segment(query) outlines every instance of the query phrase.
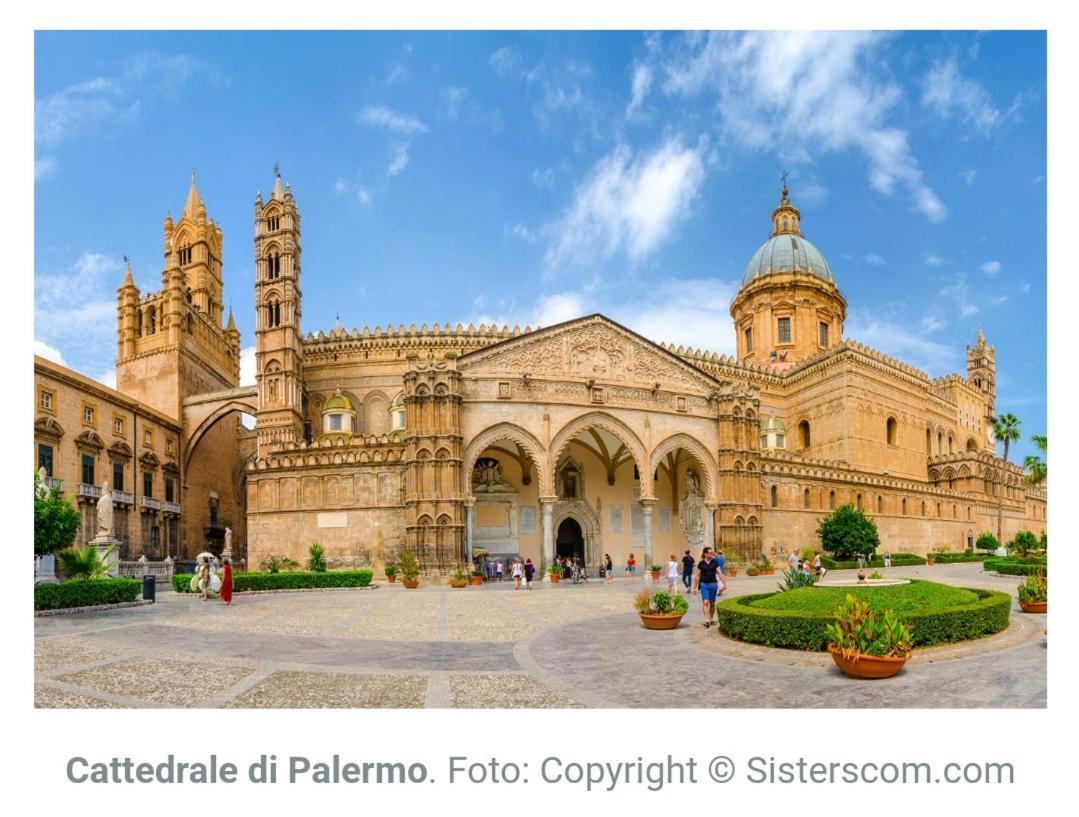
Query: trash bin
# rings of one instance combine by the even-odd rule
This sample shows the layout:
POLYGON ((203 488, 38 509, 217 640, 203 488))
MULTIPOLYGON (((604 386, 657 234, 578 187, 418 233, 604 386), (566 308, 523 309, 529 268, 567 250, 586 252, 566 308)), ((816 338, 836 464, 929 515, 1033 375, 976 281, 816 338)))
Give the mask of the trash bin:
POLYGON ((142 597, 145 602, 155 602, 155 594, 156 590, 155 579, 152 575, 143 575, 142 597))

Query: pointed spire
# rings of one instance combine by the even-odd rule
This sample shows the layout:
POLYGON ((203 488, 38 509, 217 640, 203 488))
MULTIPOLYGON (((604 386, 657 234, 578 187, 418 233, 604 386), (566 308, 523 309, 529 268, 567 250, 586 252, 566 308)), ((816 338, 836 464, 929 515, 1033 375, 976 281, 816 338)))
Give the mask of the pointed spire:
POLYGON ((790 234, 801 235, 800 224, 800 212, 791 204, 787 184, 788 173, 784 170, 782 177, 781 201, 778 207, 774 210, 772 215, 773 225, 772 236, 783 234, 790 234))
POLYGON ((187 198, 183 215, 192 219, 196 217, 201 200, 196 185, 196 172, 192 168, 191 175, 191 182, 187 198))
POLYGON ((126 256, 124 258, 126 266, 125 271, 125 275, 122 283, 121 288, 135 288, 130 262, 128 260, 126 256))
POLYGON ((983 331, 982 325, 979 324, 977 339, 977 346, 986 346, 986 340, 983 331))
POLYGON ((274 171, 275 177, 273 190, 271 195, 271 199, 279 201, 283 199, 283 195, 281 177, 279 165, 275 162, 274 171))
POLYGON ((226 331, 237 331, 235 325, 233 311, 230 303, 230 305, 227 325, 226 327, 226 331))

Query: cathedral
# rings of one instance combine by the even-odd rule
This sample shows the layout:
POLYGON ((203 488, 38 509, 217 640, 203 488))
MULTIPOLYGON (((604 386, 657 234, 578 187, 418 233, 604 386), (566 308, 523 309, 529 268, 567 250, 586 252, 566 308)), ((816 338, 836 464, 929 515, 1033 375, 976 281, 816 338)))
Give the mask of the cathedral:
MULTIPOLYGON (((593 566, 609 553, 617 567, 631 555, 642 565, 712 543, 745 561, 816 545, 816 524, 828 511, 849 502, 875 519, 884 550, 922 553, 942 545, 962 551, 984 530, 995 531, 1001 505, 1005 541, 1020 530, 1045 530, 1046 489, 1025 484, 1021 467, 998 458, 990 433, 995 413, 996 356, 981 331, 967 350, 967 371, 933 379, 916 368, 844 337, 846 301, 825 255, 806 238, 786 186, 771 217, 770 238, 751 255, 730 311, 737 346, 734 357, 649 340, 598 313, 544 328, 432 324, 302 331, 301 210, 278 173, 269 196, 254 199, 256 376, 253 386, 239 384, 240 335, 223 313, 221 230, 209 217, 193 178, 182 216, 164 221, 162 289, 141 294, 128 273, 118 291, 117 387, 113 390, 37 357, 36 464, 65 479, 87 516, 94 514, 92 465, 120 457, 130 470, 130 513, 140 519, 124 524, 125 558, 189 557, 206 548, 220 550, 226 527, 233 531, 233 549, 252 569, 272 554, 303 561, 312 542, 323 545, 331 568, 383 564, 410 547, 428 572, 445 572, 479 554, 528 557, 543 566, 559 555, 580 554, 593 566), (88 401, 98 414, 128 412, 109 444, 107 429, 86 425, 88 401), (168 507, 153 495, 164 474, 170 481, 168 507)), ((317 270, 307 273, 307 286, 330 286, 317 270)))

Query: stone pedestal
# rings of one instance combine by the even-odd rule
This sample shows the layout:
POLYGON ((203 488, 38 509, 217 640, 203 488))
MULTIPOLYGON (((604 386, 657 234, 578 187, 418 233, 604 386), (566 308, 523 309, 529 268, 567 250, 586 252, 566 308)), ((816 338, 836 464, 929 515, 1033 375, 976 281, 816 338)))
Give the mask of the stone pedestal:
POLYGON ((43 556, 35 557, 35 584, 58 584, 59 580, 55 574, 55 558, 54 554, 48 554, 43 556))
POLYGON ((96 548, 101 559, 106 565, 106 575, 111 578, 119 577, 119 550, 122 542, 114 536, 100 535, 91 540, 90 544, 96 548))

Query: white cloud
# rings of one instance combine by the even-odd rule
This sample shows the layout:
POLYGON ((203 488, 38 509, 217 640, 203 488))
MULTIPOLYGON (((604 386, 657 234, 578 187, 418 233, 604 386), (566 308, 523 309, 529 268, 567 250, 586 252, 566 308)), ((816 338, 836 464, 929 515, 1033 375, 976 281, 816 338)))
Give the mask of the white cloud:
POLYGON ((256 347, 254 345, 241 348, 240 359, 240 377, 239 381, 241 386, 248 386, 256 384, 256 347))
POLYGON ((43 158, 35 160, 34 171, 35 182, 43 180, 54 173, 58 166, 57 160, 52 157, 43 157, 43 158))
POLYGON ((972 186, 976 179, 977 175, 977 170, 970 168, 959 171, 959 176, 967 186, 972 186))
POLYGON ((515 48, 507 46, 498 49, 490 55, 489 62, 496 74, 502 78, 514 78, 524 74, 523 61, 520 54, 515 48))
POLYGON ((357 185, 355 192, 356 197, 358 202, 363 205, 366 205, 370 203, 372 199, 372 193, 365 185, 357 185))
POLYGON ((107 387, 114 389, 116 388, 116 369, 113 367, 100 374, 93 378, 107 387))
POLYGON ((334 192, 338 193, 342 193, 347 191, 348 187, 347 181, 343 178, 340 177, 335 180, 334 187, 334 192))
POLYGON ((869 160, 869 181, 875 190, 890 196, 898 185, 906 190, 916 208, 932 221, 940 221, 948 214, 945 205, 926 183, 919 164, 910 149, 906 132, 888 124, 888 115, 901 97, 899 85, 881 76, 876 56, 886 35, 868 32, 752 32, 743 34, 729 33, 690 34, 680 39, 664 55, 658 47, 656 58, 664 92, 688 97, 713 94, 727 135, 743 144, 764 150, 781 144, 787 152, 837 151, 855 148, 869 160))
POLYGON ((40 340, 34 339, 34 354, 64 366, 68 365, 64 359, 60 350, 40 340))
POLYGON ((534 169, 531 175, 532 184, 536 187, 542 189, 552 187, 554 182, 554 170, 551 166, 541 170, 538 168, 534 169))
POLYGON ((980 266, 981 271, 990 277, 995 276, 1001 271, 1002 267, 1001 261, 993 260, 983 262, 980 266))
POLYGON ((922 103, 933 109, 945 120, 954 116, 983 134, 987 133, 1002 121, 1002 113, 993 105, 989 94, 981 85, 974 81, 961 76, 955 58, 950 58, 935 64, 924 77, 922 103))
POLYGON ((363 124, 388 130, 401 135, 413 135, 427 132, 428 128, 424 123, 414 116, 398 112, 384 106, 369 106, 360 110, 356 115, 357 121, 363 124))
POLYGON ((945 262, 940 256, 931 253, 925 257, 925 264, 929 266, 939 266, 945 262))
POLYGON ((373 200, 373 193, 370 188, 360 183, 353 183, 342 177, 338 177, 334 183, 333 189, 336 194, 341 194, 354 195, 357 201, 362 205, 367 205, 373 200))
POLYGON ((546 255, 549 265, 585 263, 623 253, 632 261, 638 261, 652 252, 668 238, 677 224, 685 219, 704 179, 703 142, 695 148, 685 148, 678 139, 670 139, 650 154, 634 157, 628 146, 620 145, 596 164, 583 182, 576 188, 573 202, 551 229, 555 237, 546 255))
POLYGON ((875 266, 883 266, 886 262, 879 254, 873 253, 869 253, 861 257, 865 263, 875 266))
POLYGON ((394 142, 391 146, 392 155, 390 163, 387 168, 387 175, 392 176, 396 175, 406 168, 409 162, 409 155, 408 150, 409 146, 407 142, 394 142))
POLYGON ((639 110, 651 87, 653 76, 653 69, 646 63, 638 63, 635 67, 631 83, 631 99, 626 109, 627 117, 631 116, 639 110))
POLYGON ((522 240, 528 243, 534 243, 538 240, 538 236, 532 230, 522 223, 518 222, 511 226, 507 225, 505 229, 505 236, 522 240))
POLYGON ((461 107, 467 93, 467 89, 463 87, 452 86, 447 88, 443 92, 443 97, 446 107, 446 115, 449 120, 456 120, 460 117, 461 107))
POLYGON ((961 364, 959 347, 927 338, 926 333, 944 327, 936 324, 927 324, 924 320, 920 329, 913 329, 909 326, 885 320, 868 310, 852 310, 848 315, 845 328, 846 337, 904 361, 935 376, 958 370, 961 364))

